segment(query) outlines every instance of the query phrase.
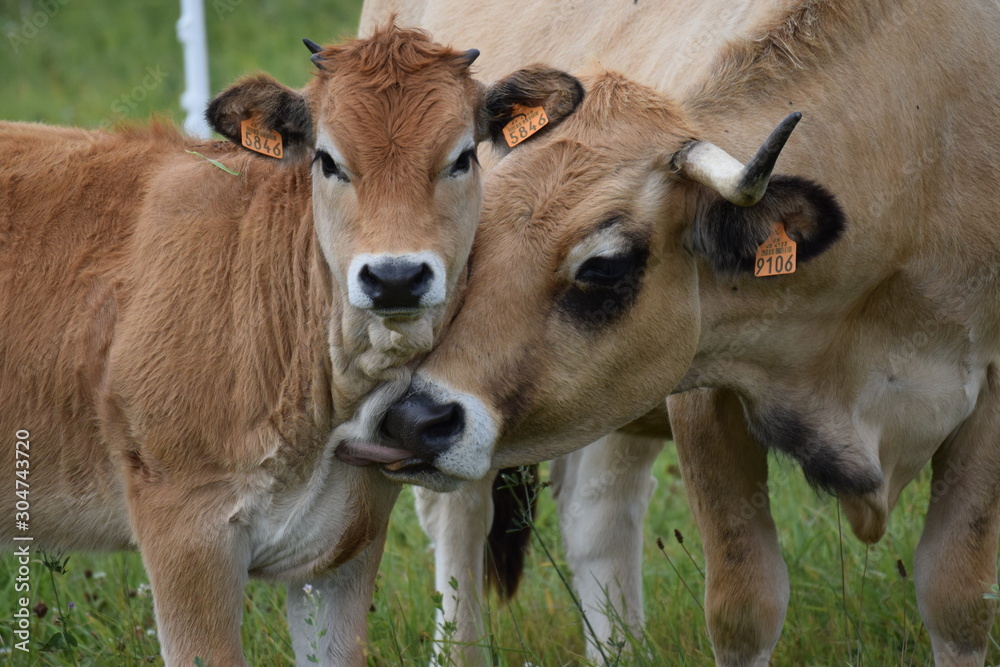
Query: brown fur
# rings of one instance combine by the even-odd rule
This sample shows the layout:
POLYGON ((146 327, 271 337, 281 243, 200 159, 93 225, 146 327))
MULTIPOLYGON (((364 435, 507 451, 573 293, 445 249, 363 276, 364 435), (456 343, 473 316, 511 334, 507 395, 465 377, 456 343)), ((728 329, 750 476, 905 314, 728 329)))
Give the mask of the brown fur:
POLYGON ((412 85, 416 80, 415 75, 434 78, 441 77, 441 82, 450 78, 463 78, 468 71, 468 66, 463 53, 434 42, 426 31, 415 29, 391 28, 383 26, 366 39, 353 40, 328 46, 318 54, 322 66, 316 76, 321 79, 331 74, 350 75, 360 86, 382 92, 393 86, 412 85), (439 69, 435 65, 444 66, 439 69))
MULTIPOLYGON (((457 51, 432 43, 425 34, 387 27, 372 38, 325 49, 324 70, 300 93, 258 74, 216 97, 207 114, 217 129, 238 144, 240 120, 252 119, 282 134, 286 154, 279 162, 226 143, 193 141, 160 124, 108 133, 24 124, 0 124, 0 313, 0 425, 4 432, 31 431, 31 532, 35 547, 49 549, 119 549, 139 547, 152 583, 165 662, 189 665, 196 655, 214 664, 243 664, 239 635, 242 585, 249 574, 300 582, 351 564, 354 616, 330 615, 340 645, 330 647, 330 660, 360 661, 364 620, 389 512, 399 488, 374 467, 356 468, 332 459, 328 444, 332 430, 379 380, 408 375, 400 368, 427 346, 453 306, 478 218, 480 184, 475 163, 464 178, 450 178, 445 158, 478 126, 483 92, 457 51), (448 264, 449 303, 389 333, 374 316, 348 305, 343 273, 354 252, 432 250, 448 264), (337 143, 357 181, 352 190, 328 181, 313 164, 314 143, 323 133, 337 143), (327 503, 311 510, 307 523, 325 528, 315 534, 293 510, 303 493, 327 503), (319 478, 327 495, 309 486, 319 478)), ((0 459, 13 471, 14 448, 6 448, 0 459)), ((11 524, 1 534, 9 546, 11 524)))

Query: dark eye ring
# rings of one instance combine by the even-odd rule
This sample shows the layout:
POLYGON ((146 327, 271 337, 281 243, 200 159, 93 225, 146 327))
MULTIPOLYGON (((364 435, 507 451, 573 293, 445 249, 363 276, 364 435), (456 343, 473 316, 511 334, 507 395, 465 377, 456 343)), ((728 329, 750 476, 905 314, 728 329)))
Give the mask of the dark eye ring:
POLYGON ((349 183, 350 179, 340 168, 336 161, 325 151, 319 149, 316 153, 316 157, 321 163, 322 174, 327 178, 334 177, 345 183, 349 183))
POLYGON ((472 163, 479 164, 475 148, 470 148, 461 153, 452 165, 449 171, 449 176, 456 176, 469 171, 472 163))
POLYGON ((613 286, 625 278, 633 268, 635 258, 632 253, 613 256, 597 256, 587 259, 578 269, 575 278, 578 282, 602 286, 613 286))

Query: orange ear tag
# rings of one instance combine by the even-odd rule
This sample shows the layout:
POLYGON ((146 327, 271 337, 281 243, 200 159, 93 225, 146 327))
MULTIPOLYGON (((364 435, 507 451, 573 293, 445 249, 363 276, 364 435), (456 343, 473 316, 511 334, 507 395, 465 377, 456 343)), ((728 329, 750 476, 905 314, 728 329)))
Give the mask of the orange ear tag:
POLYGON ((281 134, 259 127, 254 120, 243 120, 241 124, 241 135, 242 145, 248 149, 278 159, 283 159, 283 150, 281 134))
POLYGON ((771 235, 757 248, 754 272, 755 277, 761 277, 794 273, 796 269, 797 243, 787 236, 782 223, 774 222, 771 235))
POLYGON ((542 107, 525 107, 521 105, 513 105, 512 110, 514 117, 503 129, 505 139, 509 147, 513 147, 520 143, 542 128, 549 120, 542 107))

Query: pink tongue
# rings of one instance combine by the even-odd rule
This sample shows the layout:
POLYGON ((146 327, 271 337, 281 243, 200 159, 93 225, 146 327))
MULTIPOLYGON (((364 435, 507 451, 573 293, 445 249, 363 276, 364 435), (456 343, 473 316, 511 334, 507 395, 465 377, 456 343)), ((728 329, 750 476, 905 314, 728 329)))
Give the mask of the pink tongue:
POLYGON ((351 465, 362 466, 378 463, 392 463, 412 458, 413 454, 407 450, 388 447, 374 443, 354 441, 345 441, 338 446, 335 453, 338 459, 351 465))

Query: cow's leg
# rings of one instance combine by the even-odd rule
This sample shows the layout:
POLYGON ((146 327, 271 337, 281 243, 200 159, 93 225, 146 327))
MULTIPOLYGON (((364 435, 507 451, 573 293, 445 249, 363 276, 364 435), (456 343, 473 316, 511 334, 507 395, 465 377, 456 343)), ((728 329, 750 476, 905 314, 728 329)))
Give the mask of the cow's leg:
POLYGON ((769 507, 766 452, 747 432, 741 405, 734 394, 720 390, 698 390, 670 397, 668 407, 686 491, 703 542, 706 560, 706 619, 718 665, 734 666, 766 665, 781 632, 789 597, 789 582, 769 507))
POLYGON ((452 493, 436 493, 421 487, 415 487, 416 506, 420 522, 431 541, 435 556, 435 589, 442 594, 442 607, 437 613, 435 623, 435 646, 437 651, 448 654, 458 664, 472 666, 484 664, 486 648, 477 646, 484 636, 482 600, 486 536, 493 519, 492 489, 493 475, 488 475, 485 479, 467 483, 452 493), (452 579, 457 583, 457 589, 451 585, 452 579))
POLYGON ((373 600, 375 583, 388 529, 385 525, 380 533, 359 555, 313 581, 289 584, 286 605, 288 621, 297 665, 301 667, 317 664, 332 667, 367 664, 367 616, 373 600))
MULTIPOLYGON (((641 637, 644 624, 642 589, 642 559, 644 518, 656 483, 651 473, 652 465, 665 444, 661 439, 614 433, 582 449, 553 461, 549 473, 557 501, 565 555, 573 577, 573 583, 597 640, 604 645, 621 633, 615 631, 624 624, 634 636, 641 637)), ((597 646, 591 639, 587 644, 588 657, 596 662, 601 661, 597 646)))
POLYGON ((916 551, 914 573, 920 612, 931 636, 935 662, 937 666, 984 665, 997 603, 982 597, 997 580, 997 552, 1000 535, 1000 450, 997 446, 997 434, 1000 430, 1000 378, 991 374, 989 384, 972 416, 964 423, 952 441, 934 456, 931 496, 925 527, 916 551))
POLYGON ((238 521, 230 521, 230 512, 236 503, 226 485, 219 483, 182 488, 163 479, 153 479, 136 455, 129 485, 129 506, 131 519, 152 589, 156 622, 165 665, 190 667, 198 657, 207 665, 245 665, 241 644, 240 629, 242 618, 243 589, 247 579, 250 549, 245 529, 238 521))

